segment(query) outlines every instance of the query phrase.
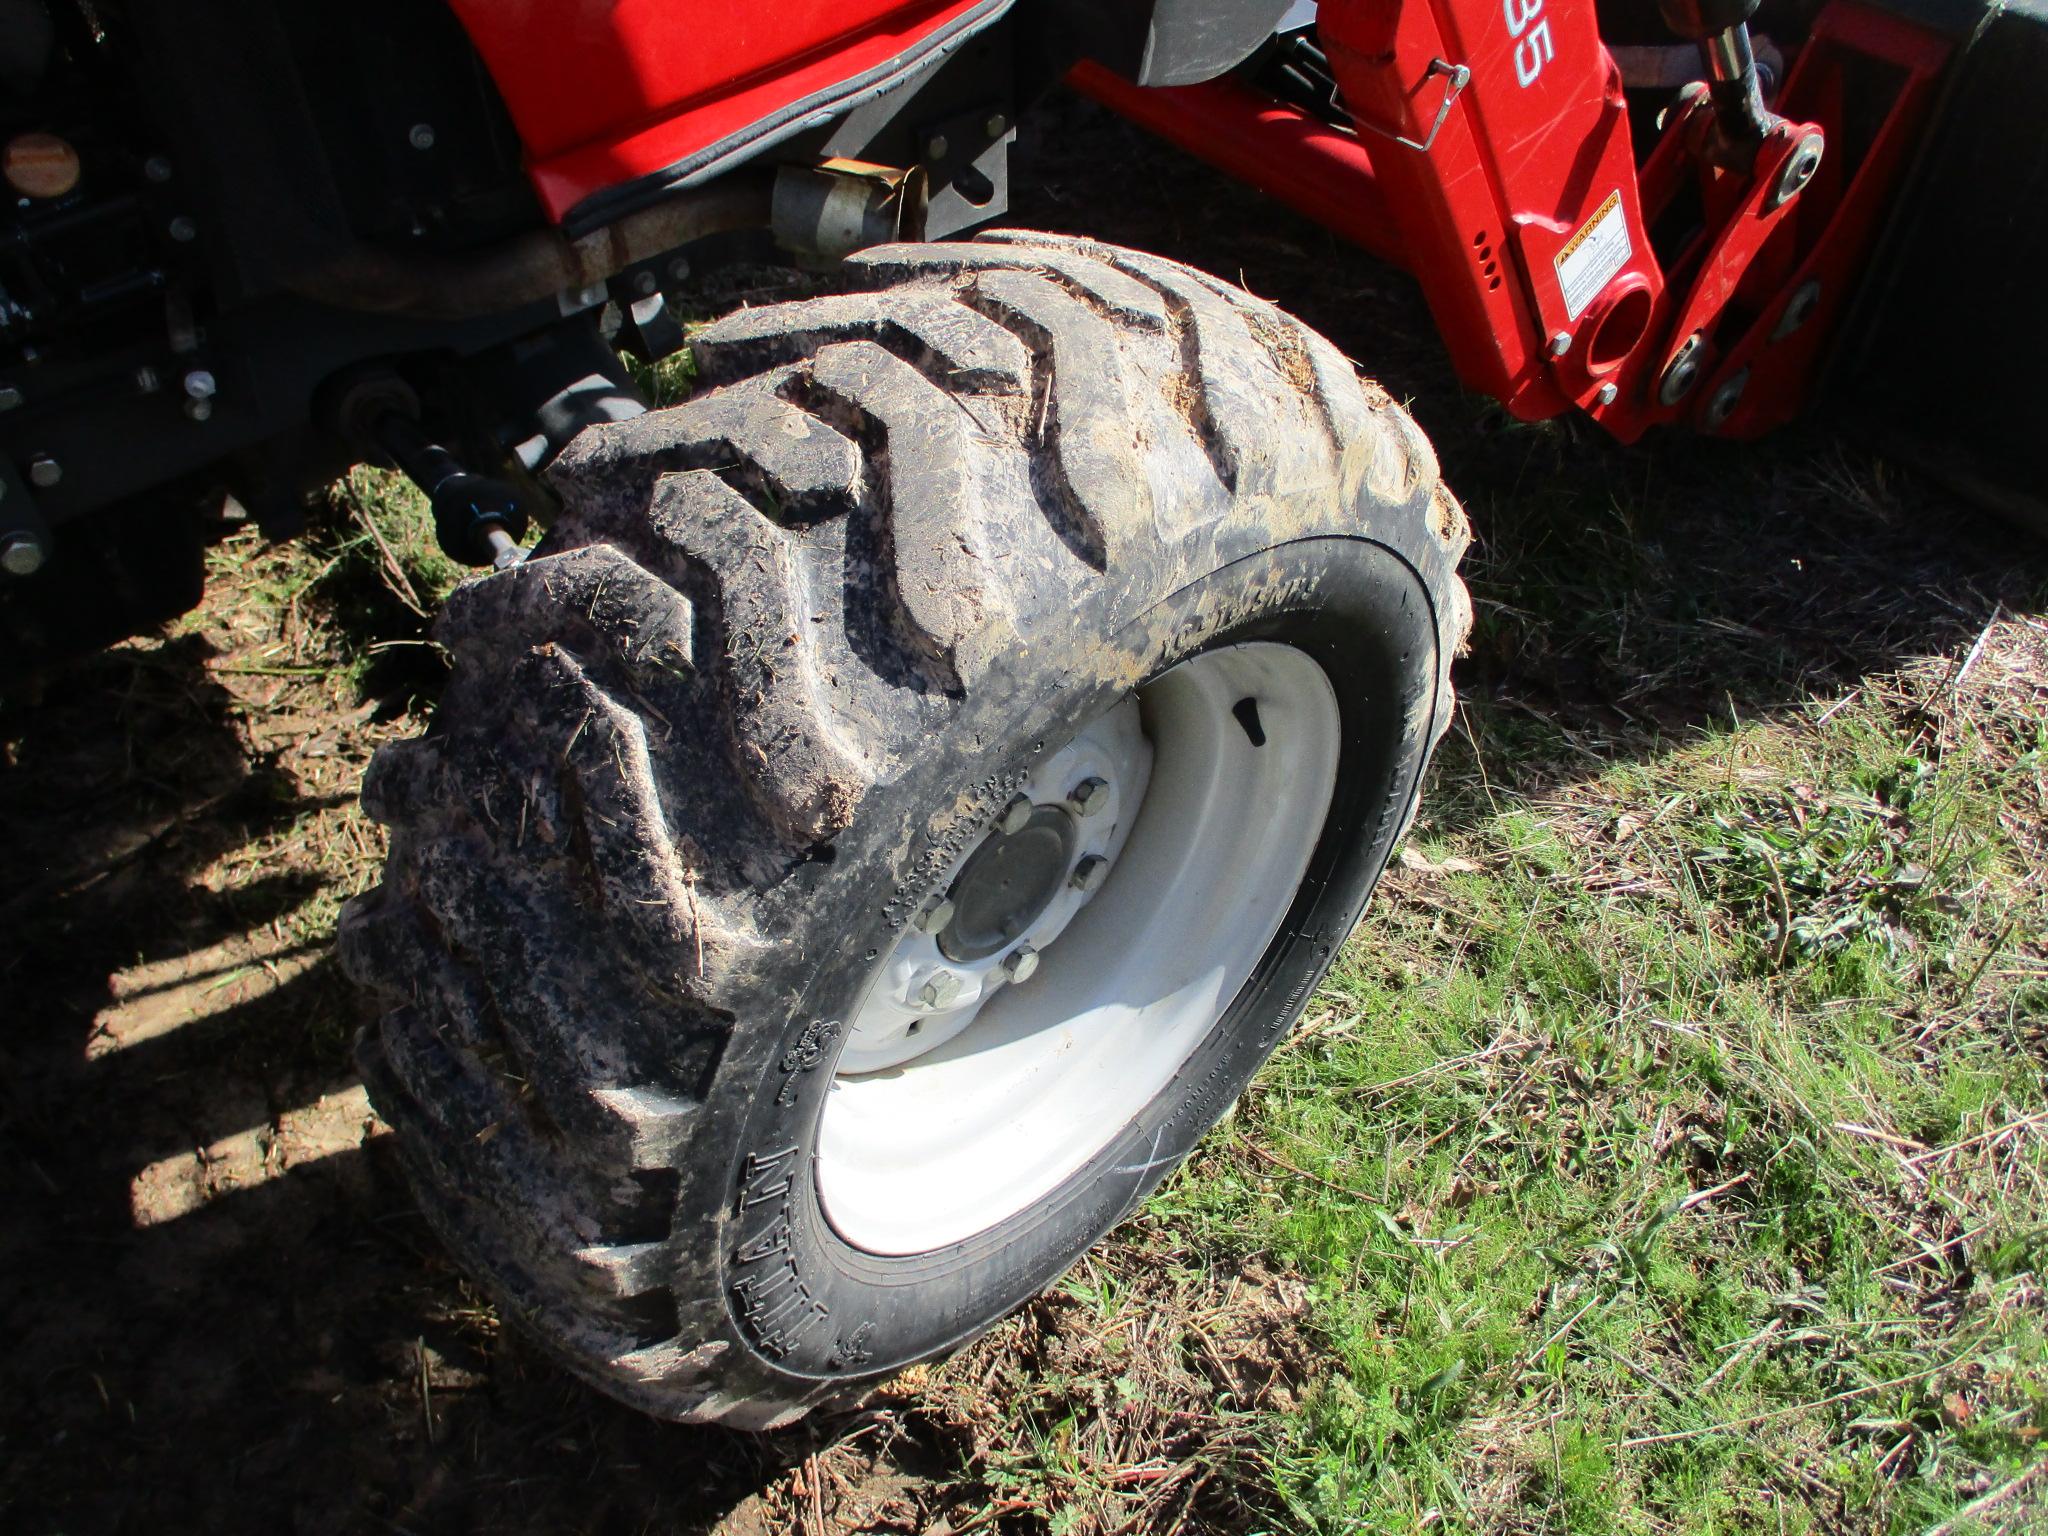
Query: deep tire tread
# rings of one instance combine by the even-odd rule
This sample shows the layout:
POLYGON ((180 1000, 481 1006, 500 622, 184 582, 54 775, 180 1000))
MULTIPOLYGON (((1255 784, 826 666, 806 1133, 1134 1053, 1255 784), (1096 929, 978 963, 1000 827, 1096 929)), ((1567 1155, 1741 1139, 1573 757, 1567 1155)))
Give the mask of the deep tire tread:
MULTIPOLYGON (((543 556, 458 589, 439 628, 457 663, 434 735, 380 751, 365 782, 365 807, 393 830, 386 882, 343 915, 343 964, 393 1004, 358 1052, 376 1103, 396 1127, 428 1220, 565 1363, 616 1396, 664 1416, 762 1429, 792 1419, 845 1387, 734 1388, 714 1254, 672 1215, 722 1188, 727 1152, 706 1105, 722 1073, 760 1072, 759 1047, 735 1019, 803 881, 872 790, 959 706, 995 657, 1075 617, 1012 572, 1052 572, 1070 588, 1116 599, 1131 549, 1162 546, 1196 570, 1234 518, 1260 518, 1276 539, 1327 523, 1330 492, 1374 502, 1439 608, 1439 632, 1461 641, 1470 611, 1452 568, 1471 534, 1413 423, 1324 341, 1272 306, 1177 264, 1076 239, 1000 230, 972 243, 882 247, 847 264, 852 291, 728 316, 697 337, 708 394, 580 437, 551 471, 566 507, 543 556)), ((1438 732, 1449 719, 1446 643, 1433 708, 1438 732)))

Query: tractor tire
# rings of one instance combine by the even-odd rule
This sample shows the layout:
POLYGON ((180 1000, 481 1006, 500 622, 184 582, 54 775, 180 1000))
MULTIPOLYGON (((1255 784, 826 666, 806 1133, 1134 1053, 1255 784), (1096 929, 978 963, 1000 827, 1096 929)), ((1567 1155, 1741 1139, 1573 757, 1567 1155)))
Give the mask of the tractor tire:
POLYGON ((530 560, 459 588, 439 624, 455 666, 432 731, 377 754, 362 798, 392 835, 385 880, 343 916, 343 963, 392 1007, 359 1043, 359 1061, 432 1225, 513 1318, 597 1388, 664 1418, 769 1429, 970 1338, 1051 1282, 1180 1163, 1284 1036, 1354 923, 1413 809, 1427 756, 1450 718, 1449 665, 1470 613, 1455 568, 1469 531, 1412 421, 1324 340, 1262 300, 1170 261, 1072 238, 1001 231, 969 243, 883 246, 849 263, 850 292, 737 312, 693 341, 706 390, 683 404, 585 432, 551 470, 565 510, 530 560))

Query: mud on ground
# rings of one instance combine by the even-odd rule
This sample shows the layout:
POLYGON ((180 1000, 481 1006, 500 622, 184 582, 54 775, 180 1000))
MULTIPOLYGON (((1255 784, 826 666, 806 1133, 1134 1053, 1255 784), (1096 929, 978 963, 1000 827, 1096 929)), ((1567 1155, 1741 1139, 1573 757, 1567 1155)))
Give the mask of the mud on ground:
MULTIPOLYGON (((526 1348, 441 1255, 415 1214, 348 1058, 364 1009, 336 971, 329 940, 339 902, 375 880, 382 838, 354 809, 362 768, 377 743, 420 730, 440 676, 423 620, 437 571, 417 550, 376 548, 344 495, 304 546, 271 551, 251 528, 224 525, 208 605, 182 624, 89 661, 5 716, 0 769, 0 1140, 10 1212, 0 1231, 0 1521, 17 1531, 565 1532, 1045 1529, 1046 1489, 1007 1472, 1022 1437, 1066 1435, 1075 1467, 1112 1468, 1125 1530, 1252 1530, 1270 1523, 1254 1410, 1284 1410, 1318 1370, 1298 1283, 1273 1265, 1203 1267, 1142 1220, 1089 1260, 1072 1287, 1034 1303, 956 1361, 910 1373, 860 1417, 761 1439, 654 1424, 590 1394, 526 1348)), ((1547 723, 1572 757, 1611 760, 1736 712, 1747 718, 1956 642, 2041 589, 2010 537, 1855 443, 1852 424, 1822 420, 1754 449, 1670 441, 1624 452, 1571 425, 1526 429, 1457 391, 1413 286, 1304 223, 1076 103, 1039 113, 1017 158, 1015 222, 1086 233, 1190 259, 1297 311, 1413 405, 1479 526, 1473 581, 1486 621, 1460 680, 1472 708, 1547 723), (1671 630, 1670 645, 1606 646, 1573 600, 1571 573, 1589 561, 1634 563, 1643 599, 1629 622, 1671 630)), ((1501 771, 1540 778, 1549 761, 1535 750, 1501 771)))

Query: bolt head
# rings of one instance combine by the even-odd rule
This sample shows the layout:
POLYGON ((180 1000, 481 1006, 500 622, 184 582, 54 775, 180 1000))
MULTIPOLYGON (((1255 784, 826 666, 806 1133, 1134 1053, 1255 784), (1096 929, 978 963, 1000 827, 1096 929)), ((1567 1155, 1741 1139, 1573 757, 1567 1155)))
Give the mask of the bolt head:
POLYGON ((412 126, 408 135, 408 141, 415 150, 424 151, 433 148, 436 141, 435 132, 431 124, 422 122, 412 126))
POLYGON ((1618 397, 1618 386, 1611 381, 1602 385, 1596 394, 1596 403, 1603 407, 1612 405, 1618 397))
POLYGON ((1002 960, 1000 967, 1005 976, 1013 983, 1021 983, 1028 980, 1036 971, 1039 965, 1039 954, 1031 945, 1021 945, 1002 960))
POLYGON ((47 488, 57 485, 63 477, 63 468, 59 462, 47 454, 37 454, 29 462, 29 478, 36 487, 47 488))
POLYGON ((1108 858, 1098 855, 1088 855, 1078 862, 1070 877, 1070 884, 1076 889, 1084 893, 1091 894, 1100 889, 1106 879, 1109 869, 1108 858))
POLYGON ((1812 133, 1803 139, 1785 163, 1774 191, 1774 204, 1781 204, 1798 194, 1811 180, 1822 161, 1825 143, 1821 136, 1812 133))
POLYGON ((19 388, 12 386, 0 386, 0 412, 15 410, 25 402, 25 396, 19 388))
POLYGON ((917 995, 917 1002, 923 1006, 936 1009, 948 1008, 958 1001, 964 988, 963 980, 957 973, 947 970, 937 970, 926 980, 917 995))
POLYGON ((1092 776, 1083 780, 1070 791, 1068 798, 1069 805, 1079 816, 1088 817, 1098 813, 1107 805, 1110 785, 1104 779, 1092 776))
POLYGON ((687 279, 691 271, 691 265, 687 257, 679 255, 670 260, 667 266, 667 270, 672 280, 681 282, 687 279))
POLYGON ((1032 802, 1025 796, 1020 795, 1013 798, 1004 808, 997 821, 998 829, 1005 835, 1014 834, 1022 830, 1029 821, 1034 809, 1032 802))
POLYGON ((939 934, 951 921, 955 910, 953 901, 945 897, 940 897, 920 910, 913 920, 913 925, 918 931, 930 934, 939 934))
POLYGON ((1573 338, 1569 332, 1560 330, 1551 336, 1548 344, 1550 355, 1554 357, 1563 357, 1570 350, 1573 338))
POLYGON ((195 222, 189 216, 179 215, 169 221, 167 232, 173 241, 181 243, 188 243, 196 239, 197 229, 195 222))
POLYGON ((931 161, 938 161, 944 159, 949 149, 949 142, 944 135, 934 135, 928 142, 926 149, 926 158, 931 161))
POLYGON ((31 533, 17 532, 0 541, 0 565, 9 575, 20 577, 32 576, 45 562, 46 554, 41 541, 31 533))
POLYGON ((1725 423, 1738 406, 1745 389, 1749 374, 1746 368, 1726 379, 1715 391, 1708 404, 1705 414, 1708 424, 1717 427, 1725 423))
POLYGON ((984 126, 987 136, 993 140, 1001 137, 1009 130, 1009 122, 1003 114, 998 113, 990 115, 984 126))
POLYGON ((654 295, 659 289, 659 281, 653 272, 642 271, 635 279, 635 290, 644 297, 654 295))
POLYGON ((185 374, 182 381, 183 388, 187 396, 194 400, 211 399, 217 393, 217 380, 208 370, 192 370, 185 374))
POLYGON ((1772 340, 1781 339, 1794 333, 1810 319, 1818 305, 1822 287, 1818 279, 1811 279, 1796 288, 1786 302, 1779 320, 1772 333, 1772 340))
POLYGON ((150 183, 160 184, 170 181, 172 174, 172 166, 169 160, 162 156, 152 156, 145 160, 142 171, 150 183))
POLYGON ((1701 336, 1697 332, 1680 345, 1667 364, 1658 387, 1658 398, 1666 407, 1675 405, 1688 394, 1696 381, 1700 370, 1700 354, 1704 344, 1701 336))

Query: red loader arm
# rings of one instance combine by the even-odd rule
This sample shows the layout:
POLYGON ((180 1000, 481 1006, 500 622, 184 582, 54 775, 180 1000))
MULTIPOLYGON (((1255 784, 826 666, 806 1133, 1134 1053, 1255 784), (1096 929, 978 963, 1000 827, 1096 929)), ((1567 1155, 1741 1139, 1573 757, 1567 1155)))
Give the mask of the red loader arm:
POLYGON ((1316 30, 1348 119, 1333 122, 1236 79, 1170 90, 1141 89, 1091 63, 1074 71, 1080 88, 1405 267, 1419 279, 1462 379, 1528 420, 1579 407, 1625 442, 1664 421, 1749 438, 1795 415, 1810 393, 1831 324, 1849 294, 1952 48, 1945 37, 1857 0, 1832 0, 1800 52, 1772 113, 1760 113, 1754 139, 1730 149, 1709 87, 1693 86, 1666 112, 1661 139, 1638 165, 1620 75, 1598 36, 1591 0, 1324 0, 1316 30))

